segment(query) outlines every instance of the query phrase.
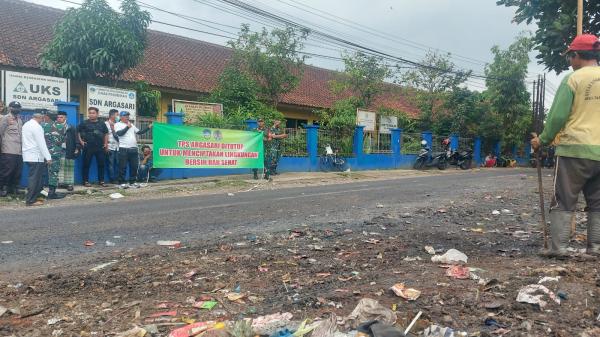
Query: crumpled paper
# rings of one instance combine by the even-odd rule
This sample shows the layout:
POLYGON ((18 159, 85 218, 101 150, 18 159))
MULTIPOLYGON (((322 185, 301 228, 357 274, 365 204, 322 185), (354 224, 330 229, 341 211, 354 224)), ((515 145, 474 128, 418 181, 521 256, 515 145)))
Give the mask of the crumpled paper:
POLYGON ((465 332, 455 331, 451 328, 447 327, 441 327, 434 324, 429 327, 425 329, 423 333, 423 337, 466 337, 467 333, 465 332))

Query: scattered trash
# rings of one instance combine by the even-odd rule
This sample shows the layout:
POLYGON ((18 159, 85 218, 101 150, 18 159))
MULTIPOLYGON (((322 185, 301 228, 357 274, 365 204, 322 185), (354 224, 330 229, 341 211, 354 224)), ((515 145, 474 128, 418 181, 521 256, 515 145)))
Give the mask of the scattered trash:
POLYGON ((381 305, 378 301, 368 298, 364 298, 359 301, 357 305, 350 315, 347 316, 344 320, 344 325, 348 328, 356 329, 361 323, 376 320, 386 324, 392 325, 396 323, 397 317, 395 313, 389 309, 381 305))
POLYGON ((469 335, 465 332, 461 332, 455 331, 451 328, 447 327, 441 327, 437 325, 434 324, 424 330, 423 333, 423 337, 465 337, 469 335))
POLYGON ((433 262, 446 264, 457 263, 467 263, 468 259, 467 255, 455 249, 449 249, 445 254, 441 255, 436 255, 431 257, 431 261, 433 262))
POLYGON ((107 240, 105 243, 106 246, 109 247, 114 247, 116 244, 113 242, 107 240))
POLYGON ((398 283, 391 287, 391 289, 396 295, 405 299, 409 301, 413 301, 417 300, 420 296, 421 295, 421 291, 411 288, 406 288, 404 284, 402 283, 398 283))
POLYGON ((410 262, 417 261, 421 261, 422 259, 421 257, 417 256, 413 257, 406 257, 402 260, 405 261, 410 262))
POLYGON ((155 243, 160 246, 168 246, 174 248, 180 248, 181 246, 181 242, 172 240, 173 241, 165 240, 160 240, 155 243))
POLYGON ((233 193, 227 193, 228 196, 235 196, 235 194, 233 193))
POLYGON ((286 327, 288 323, 289 323, 293 316, 291 313, 285 312, 287 313, 277 313, 269 315, 263 316, 258 317, 252 320, 252 327, 257 335, 271 335, 281 329, 286 327))
POLYGON ((502 214, 507 215, 514 213, 510 210, 506 209, 502 209, 501 212, 502 214))
POLYGON ((371 321, 358 327, 358 332, 357 336, 385 337, 403 337, 406 335, 402 331, 392 326, 381 323, 378 321, 371 321))
POLYGON ((200 301, 196 302, 193 306, 196 308, 201 309, 212 310, 218 303, 218 302, 210 300, 211 301, 200 301))
POLYGON ((58 323, 63 321, 63 319, 61 318, 50 318, 52 319, 48 319, 47 324, 48 325, 54 325, 58 323))
POLYGON ((206 322, 199 322, 191 324, 171 331, 168 337, 183 337, 196 336, 204 332, 211 330, 221 330, 225 329, 225 323, 219 323, 211 321, 206 322))
POLYGON ((11 244, 15 242, 13 241, 3 241, 0 243, 5 244, 11 244))
POLYGON ((90 271, 95 272, 96 272, 105 268, 118 262, 118 260, 112 260, 112 261, 105 263, 101 264, 90 269, 90 271))
POLYGON ((560 278, 560 276, 556 276, 558 277, 544 277, 538 281, 538 284, 541 284, 547 282, 559 282, 560 278))
POLYGON ((114 200, 124 198, 124 196, 122 194, 117 192, 118 193, 113 193, 109 195, 110 198, 114 200))
POLYGON ((457 279, 469 279, 470 277, 470 269, 467 267, 456 265, 454 265, 447 269, 446 274, 448 276, 457 279))
POLYGON ((436 249, 435 251, 434 247, 430 246, 425 246, 424 248, 426 252, 430 255, 435 255, 436 253, 436 249))
POLYGON ((596 328, 587 329, 581 333, 580 337, 596 337, 600 336, 600 328, 596 328))
POLYGON ((338 332, 337 323, 337 317, 333 312, 329 318, 329 319, 324 320, 319 323, 314 329, 310 337, 327 337, 334 336, 338 332))
POLYGON ((136 327, 126 331, 118 334, 114 337, 145 337, 147 333, 148 332, 144 329, 140 327, 136 327))
POLYGON ((568 294, 566 292, 562 291, 558 291, 557 294, 558 297, 563 300, 567 300, 568 298, 568 294))
POLYGON ((493 210, 492 213, 492 215, 500 215, 501 213, 501 212, 497 210, 493 210))
POLYGON ((543 308, 546 306, 547 302, 543 300, 543 295, 541 294, 535 295, 535 293, 540 292, 547 294, 549 298, 558 304, 560 304, 560 299, 555 296, 549 289, 542 285, 536 284, 532 284, 524 287, 520 289, 517 298, 517 302, 526 303, 537 305, 541 308, 543 308))
POLYGON ((481 305, 486 309, 493 310, 499 309, 504 306, 504 303, 502 301, 494 300, 496 301, 486 302, 481 305))
POLYGON ((377 204, 376 207, 377 208, 382 208, 385 206, 381 204, 377 204))
POLYGON ((84 246, 89 247, 94 246, 95 244, 95 242, 90 240, 86 240, 84 243, 84 246))

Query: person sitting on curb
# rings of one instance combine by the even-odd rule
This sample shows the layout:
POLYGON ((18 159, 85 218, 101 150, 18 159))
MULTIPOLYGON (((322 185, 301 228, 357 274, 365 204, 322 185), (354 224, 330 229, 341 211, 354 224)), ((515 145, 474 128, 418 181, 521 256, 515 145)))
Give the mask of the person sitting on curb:
POLYGON ((143 145, 141 149, 140 157, 139 159, 140 163, 138 171, 138 181, 143 182, 156 182, 156 177, 160 174, 160 170, 153 167, 153 154, 151 148, 147 145, 143 145))

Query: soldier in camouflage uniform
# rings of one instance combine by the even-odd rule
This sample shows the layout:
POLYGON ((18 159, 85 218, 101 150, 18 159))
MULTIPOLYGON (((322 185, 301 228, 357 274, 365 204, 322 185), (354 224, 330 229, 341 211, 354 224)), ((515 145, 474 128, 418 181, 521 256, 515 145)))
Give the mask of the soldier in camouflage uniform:
MULTIPOLYGON (((264 161, 264 166, 263 173, 264 171, 263 177, 268 180, 267 172, 268 164, 267 166, 269 156, 268 155, 269 149, 269 145, 267 145, 271 142, 268 140, 268 129, 265 125, 264 121, 262 118, 258 120, 258 127, 253 129, 252 131, 259 132, 263 133, 263 137, 264 161)), ((259 179, 258 173, 258 169, 253 169, 253 173, 254 177, 255 180, 259 179)))
POLYGON ((269 175, 277 175, 277 168, 279 160, 281 156, 282 150, 282 139, 288 138, 286 132, 281 126, 281 120, 274 120, 273 125, 269 130, 269 137, 270 141, 268 145, 264 144, 270 148, 264 152, 269 153, 268 160, 269 161, 265 160, 266 165, 269 175))
POLYGON ((57 123, 56 120, 56 112, 46 111, 45 121, 41 125, 44 131, 44 135, 48 149, 51 155, 52 161, 51 165, 48 168, 48 184, 49 188, 48 199, 60 199, 65 197, 65 195, 61 193, 57 193, 56 189, 58 185, 58 177, 61 166, 61 159, 64 155, 65 149, 62 147, 65 141, 66 131, 65 124, 57 123))

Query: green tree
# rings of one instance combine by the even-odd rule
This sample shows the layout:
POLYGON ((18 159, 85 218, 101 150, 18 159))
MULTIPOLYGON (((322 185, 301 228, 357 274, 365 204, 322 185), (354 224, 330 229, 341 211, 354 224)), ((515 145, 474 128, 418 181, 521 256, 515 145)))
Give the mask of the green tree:
MULTIPOLYGON (((517 7, 515 16, 513 20, 518 23, 536 24, 538 28, 535 33, 533 39, 534 46, 538 53, 536 57, 539 63, 545 65, 547 69, 559 73, 568 69, 569 65, 562 54, 576 35, 576 21, 577 1, 552 0, 536 1, 508 0, 498 0, 497 5, 509 7, 517 7)), ((583 31, 598 35, 600 32, 600 0, 585 0, 584 5, 583 31)))
POLYGON ((90 79, 98 77, 117 81, 127 69, 134 67, 142 60, 146 42, 146 30, 150 21, 150 13, 142 11, 135 0, 121 0, 121 13, 114 11, 105 0, 85 0, 81 7, 68 9, 62 20, 55 26, 53 39, 47 44, 41 55, 40 63, 42 68, 56 75, 73 79, 90 79))
POLYGON ((224 115, 222 121, 213 116, 200 117, 198 123, 204 123, 208 126, 218 123, 233 125, 242 125, 245 120, 262 118, 269 123, 275 119, 282 119, 283 115, 272 107, 265 104, 259 100, 260 87, 248 74, 244 72, 234 63, 224 69, 219 78, 217 86, 210 94, 209 101, 223 104, 224 115))
POLYGON ((391 70, 381 57, 369 55, 359 51, 353 54, 345 53, 342 56, 345 68, 343 73, 339 74, 338 79, 331 82, 333 91, 339 94, 348 91, 358 98, 358 103, 359 107, 370 107, 375 97, 384 91, 385 85, 385 79, 391 75, 391 70))
POLYGON ((355 97, 351 97, 336 101, 331 108, 316 111, 316 113, 319 118, 320 125, 327 129, 336 131, 346 135, 347 134, 352 134, 356 124, 356 113, 357 109, 360 105, 360 100, 355 97))
POLYGON ((308 31, 303 30, 299 31, 291 27, 280 29, 276 28, 269 32, 265 29, 260 32, 251 32, 248 25, 243 24, 237 40, 227 42, 234 52, 233 64, 238 66, 240 70, 247 73, 258 85, 260 95, 274 107, 277 107, 283 95, 295 89, 300 82, 302 76, 305 57, 299 54, 303 47, 303 41, 308 37, 308 31))
POLYGON ((451 54, 441 54, 437 52, 429 51, 421 62, 422 66, 416 68, 408 71, 401 75, 401 81, 419 90, 416 95, 416 102, 421 111, 420 122, 420 127, 424 129, 431 129, 436 118, 436 113, 442 104, 447 94, 465 82, 471 74, 471 71, 465 71, 458 69, 454 63, 450 60, 451 54))
POLYGON ((136 91, 137 103, 137 107, 138 115, 143 116, 147 116, 156 117, 160 109, 161 92, 158 90, 152 89, 148 83, 144 81, 137 81, 134 86, 134 88, 136 91))
POLYGON ((487 90, 486 94, 489 100, 492 111, 500 116, 501 122, 497 127, 501 128, 503 134, 502 139, 505 145, 510 146, 522 143, 527 132, 530 128, 531 122, 530 95, 526 88, 525 79, 527 75, 527 70, 530 60, 528 55, 532 48, 532 39, 522 34, 506 50, 502 50, 498 46, 494 46, 491 50, 494 56, 493 62, 485 68, 487 90))
POLYGON ((403 131, 411 133, 416 131, 417 124, 416 120, 407 114, 406 112, 394 109, 393 108, 379 107, 377 111, 378 116, 384 116, 397 117, 398 121, 398 127, 403 129, 403 131))

